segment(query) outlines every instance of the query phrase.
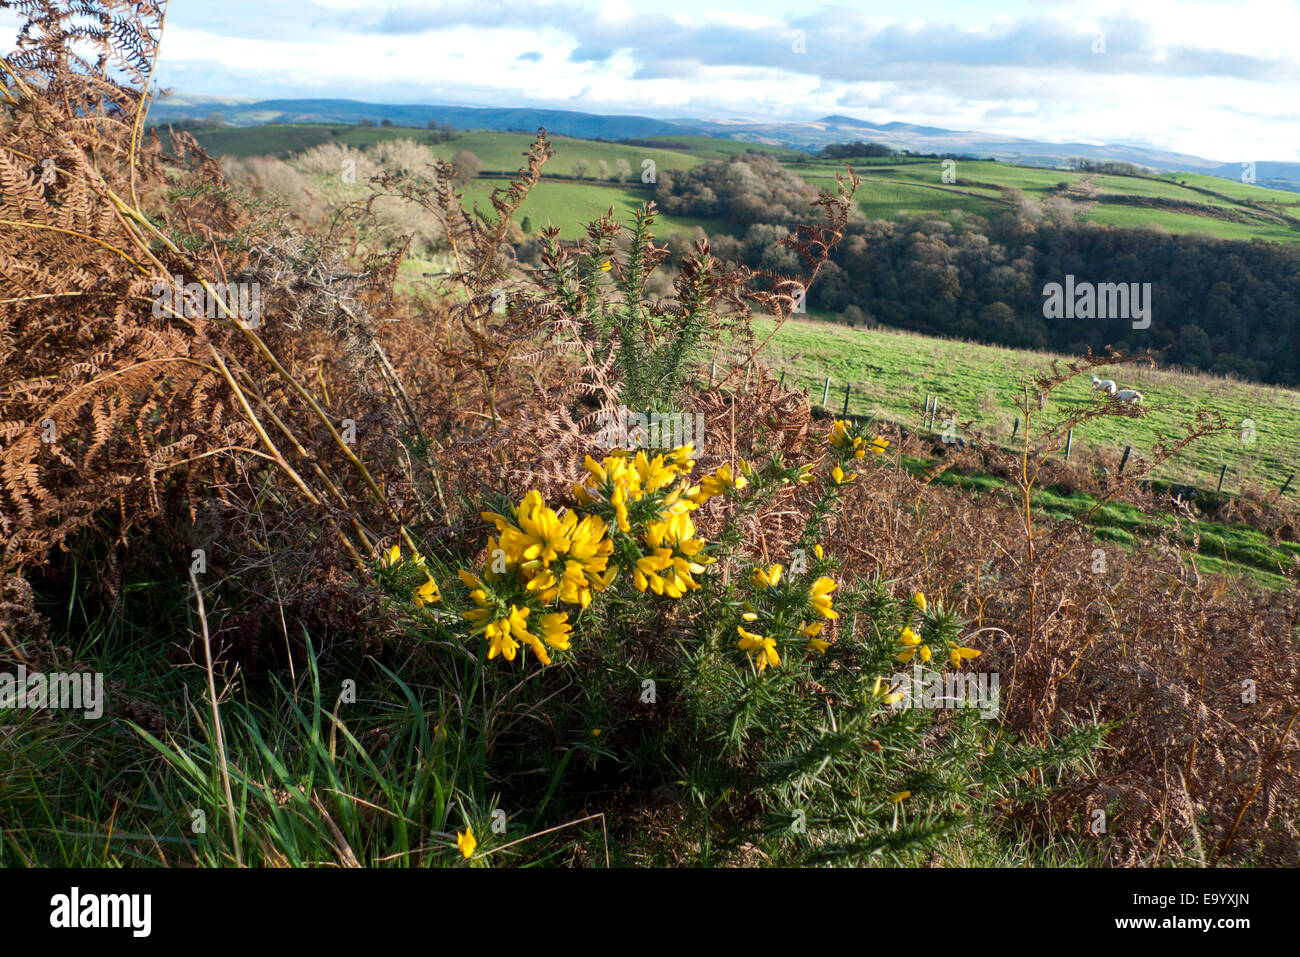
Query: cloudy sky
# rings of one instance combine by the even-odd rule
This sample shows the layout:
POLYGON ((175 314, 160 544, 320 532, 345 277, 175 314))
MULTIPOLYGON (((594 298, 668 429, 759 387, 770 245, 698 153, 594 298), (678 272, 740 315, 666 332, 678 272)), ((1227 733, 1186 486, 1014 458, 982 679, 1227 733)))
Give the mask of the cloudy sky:
POLYGON ((820 5, 814 0, 454 0, 171 0, 158 79, 180 92, 260 98, 314 97, 481 106, 540 106, 670 117, 809 120, 829 113, 1044 139, 1141 144, 1225 160, 1300 160, 1300 3, 1295 0, 1139 0, 1078 3, 1049 0, 899 0, 820 5))

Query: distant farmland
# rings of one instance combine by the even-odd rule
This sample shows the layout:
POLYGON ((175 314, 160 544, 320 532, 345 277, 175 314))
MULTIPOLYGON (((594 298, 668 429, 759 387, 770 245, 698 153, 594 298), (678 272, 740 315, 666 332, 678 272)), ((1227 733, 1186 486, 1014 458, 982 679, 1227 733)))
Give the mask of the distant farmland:
MULTIPOLYGON (((995 161, 958 160, 945 183, 942 160, 904 157, 851 160, 863 181, 856 200, 864 215, 875 220, 922 214, 939 217, 973 214, 989 218, 1015 209, 1023 199, 1040 201, 1057 196, 1072 203, 1080 219, 1105 225, 1161 229, 1168 232, 1207 235, 1233 240, 1300 241, 1300 195, 1203 175, 1125 176, 1019 166, 995 161)), ((546 174, 567 178, 583 172, 582 183, 543 182, 527 208, 534 233, 549 223, 559 226, 564 236, 575 239, 594 210, 627 213, 651 193, 642 183, 643 163, 652 160, 656 171, 685 169, 755 149, 771 153, 814 186, 830 188, 845 165, 786 148, 701 136, 648 137, 634 145, 553 136, 554 157, 546 166, 546 174), (631 170, 625 182, 595 180, 602 160, 612 176, 621 158, 631 170)), ((308 124, 270 124, 261 126, 199 130, 195 136, 213 156, 289 155, 330 141, 359 148, 385 140, 409 139, 426 144, 445 160, 462 150, 472 151, 483 163, 483 181, 466 190, 469 197, 486 196, 501 173, 518 169, 533 135, 493 131, 461 131, 443 143, 432 143, 429 130, 418 128, 308 124)), ((710 231, 710 221, 660 217, 661 230, 673 231, 699 225, 710 231)), ((713 221, 713 229, 731 230, 731 223, 713 221)))

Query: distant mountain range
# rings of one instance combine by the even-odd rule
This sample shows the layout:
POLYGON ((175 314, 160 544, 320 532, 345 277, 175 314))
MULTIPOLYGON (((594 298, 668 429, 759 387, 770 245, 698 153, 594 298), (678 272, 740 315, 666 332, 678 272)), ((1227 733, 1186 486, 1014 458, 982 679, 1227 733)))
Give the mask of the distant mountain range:
MULTIPOLYGON (((1228 162, 1127 144, 1056 143, 979 132, 961 131, 896 122, 877 124, 842 115, 829 115, 816 120, 763 122, 687 119, 660 119, 637 115, 605 115, 563 110, 524 108, 484 108, 413 104, 376 104, 340 99, 254 100, 175 94, 153 105, 149 118, 154 122, 204 118, 218 112, 225 122, 240 126, 268 123, 355 123, 361 119, 388 120, 399 126, 425 126, 431 119, 460 128, 531 131, 543 125, 552 133, 581 138, 625 139, 658 136, 702 135, 814 152, 829 144, 865 140, 915 152, 966 155, 1039 166, 1060 166, 1073 157, 1130 163, 1164 172, 1188 171, 1241 181, 1242 162, 1228 162)), ((1300 192, 1300 163, 1255 161, 1255 184, 1300 192)))

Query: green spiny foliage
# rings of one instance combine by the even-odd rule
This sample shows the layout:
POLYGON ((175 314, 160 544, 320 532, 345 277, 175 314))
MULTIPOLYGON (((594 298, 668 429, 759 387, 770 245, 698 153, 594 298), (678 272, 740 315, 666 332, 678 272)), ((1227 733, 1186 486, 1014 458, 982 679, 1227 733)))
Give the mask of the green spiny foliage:
POLYGON ((709 335, 718 328, 716 305, 725 285, 735 281, 703 245, 683 263, 676 284, 675 303, 647 298, 646 285, 667 257, 667 247, 654 245, 652 230, 657 212, 653 202, 640 206, 626 230, 626 247, 620 254, 613 241, 622 231, 609 216, 594 223, 572 257, 560 247, 557 231, 544 233, 544 265, 538 281, 571 314, 583 316, 601 351, 613 354, 625 407, 646 412, 677 412, 690 371, 690 364, 709 335))

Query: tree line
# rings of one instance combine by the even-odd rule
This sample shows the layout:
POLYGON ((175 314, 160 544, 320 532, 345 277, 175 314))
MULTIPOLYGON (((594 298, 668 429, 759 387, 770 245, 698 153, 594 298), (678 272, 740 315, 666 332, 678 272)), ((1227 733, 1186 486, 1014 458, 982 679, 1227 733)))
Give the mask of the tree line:
MULTIPOLYGON (((1126 351, 1163 350, 1162 361, 1194 369, 1289 386, 1300 385, 1300 246, 1239 241, 1074 223, 1070 213, 1028 204, 989 219, 955 209, 946 219, 932 214, 885 221, 855 218, 806 299, 810 308, 829 311, 846 324, 877 324, 998 345, 1075 353, 1109 344, 1126 351), (1122 318, 1048 318, 1044 309, 1047 286, 1067 280, 1082 283, 1151 283, 1151 324, 1143 330, 1122 318)), ((816 191, 768 154, 751 152, 684 171, 660 172, 655 199, 665 213, 714 218, 719 228, 708 230, 715 255, 754 267, 799 273, 797 257, 780 242, 791 226, 808 218, 808 203, 816 191)))

